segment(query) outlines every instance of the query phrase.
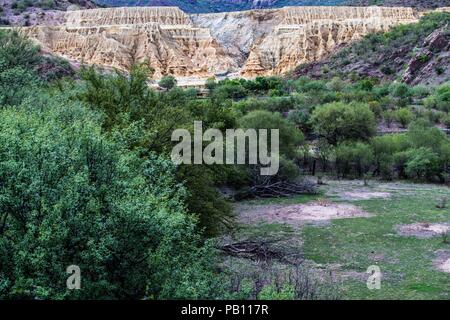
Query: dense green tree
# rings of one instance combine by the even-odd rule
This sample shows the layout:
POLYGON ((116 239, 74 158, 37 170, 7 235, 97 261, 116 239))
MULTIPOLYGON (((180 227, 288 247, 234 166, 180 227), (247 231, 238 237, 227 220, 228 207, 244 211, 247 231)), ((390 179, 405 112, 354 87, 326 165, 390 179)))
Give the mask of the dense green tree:
MULTIPOLYGON (((0 112, 0 219, 0 298, 60 299, 71 298, 129 298, 158 297, 174 293, 175 287, 187 293, 204 284, 201 261, 197 259, 196 272, 188 271, 200 245, 195 222, 185 212, 183 201, 188 192, 175 179, 175 169, 171 163, 156 155, 143 160, 120 143, 107 138, 103 135, 95 117, 85 109, 66 100, 49 103, 36 112, 32 108, 6 109, 0 112), (83 290, 66 290, 66 268, 70 265, 79 265, 83 290), (182 278, 175 273, 189 272, 192 278, 174 283, 182 278)), ((197 297, 206 297, 210 286, 201 288, 204 294, 197 297)))
POLYGON ((438 174, 439 170, 439 156, 429 148, 421 147, 422 148, 408 150, 406 153, 407 160, 405 166, 405 173, 409 178, 422 180, 426 179, 431 180, 434 176, 438 174))
POLYGON ((336 154, 336 161, 338 172, 344 176, 348 174, 352 171, 356 173, 360 177, 367 173, 373 164, 374 162, 374 156, 371 147, 367 144, 360 142, 354 143, 343 143, 338 145, 335 150, 336 154))
POLYGON ((321 136, 328 140, 328 142, 335 145, 339 142, 346 140, 368 140, 375 132, 375 118, 373 113, 367 104, 356 103, 346 104, 339 102, 322 105, 316 108, 313 112, 312 117, 312 121, 315 131, 321 136))
POLYGON ((167 90, 169 90, 175 87, 177 83, 177 81, 175 77, 171 75, 166 75, 168 76, 164 76, 158 81, 159 86, 167 90))
MULTIPOLYGON (((289 158, 294 158, 299 147, 304 141, 304 136, 294 125, 284 118, 278 113, 273 113, 266 111, 253 111, 239 119, 239 127, 249 129, 278 129, 279 131, 280 154, 284 155, 289 158)), ((268 139, 270 142, 270 134, 268 134, 268 139)))
MULTIPOLYGON (((100 111, 105 118, 103 124, 104 129, 110 134, 117 135, 126 143, 130 149, 139 151, 144 158, 151 151, 169 155, 174 144, 171 140, 171 134, 175 129, 184 128, 192 131, 194 120, 202 120, 204 130, 210 127, 219 129, 234 128, 234 115, 229 110, 226 105, 216 104, 211 101, 197 101, 192 99, 187 92, 179 88, 174 88, 166 92, 154 92, 148 88, 147 81, 151 71, 144 65, 134 65, 129 75, 119 72, 109 75, 101 75, 92 68, 83 70, 82 77, 85 81, 78 98, 96 110, 100 111)), ((186 201, 189 212, 199 217, 200 227, 205 228, 207 235, 216 234, 221 227, 228 225, 231 218, 231 208, 215 188, 216 180, 223 177, 218 171, 205 165, 181 165, 176 176, 180 182, 184 183, 189 192, 186 201)))
POLYGON ((396 119, 400 124, 403 128, 406 128, 413 119, 414 117, 414 115, 409 109, 405 108, 399 108, 395 113, 395 117, 396 119))
POLYGON ((38 52, 39 48, 23 37, 16 31, 8 31, 0 30, 0 105, 12 105, 19 104, 25 97, 29 95, 30 88, 37 84, 38 78, 34 68, 39 60, 38 52))

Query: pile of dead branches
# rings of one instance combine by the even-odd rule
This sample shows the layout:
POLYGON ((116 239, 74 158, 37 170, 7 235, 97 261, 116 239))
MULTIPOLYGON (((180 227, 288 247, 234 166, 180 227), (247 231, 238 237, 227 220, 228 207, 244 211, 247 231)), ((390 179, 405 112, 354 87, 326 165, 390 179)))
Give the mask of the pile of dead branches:
POLYGON ((281 262, 292 264, 295 263, 287 255, 281 252, 271 249, 268 242, 262 241, 244 241, 228 244, 223 245, 220 249, 227 254, 238 257, 243 258, 249 259, 257 261, 264 261, 277 260, 281 262))
POLYGON ((302 194, 316 194, 317 192, 315 184, 308 182, 296 183, 292 183, 284 181, 279 181, 275 182, 271 182, 263 184, 258 184, 251 187, 247 189, 240 193, 240 198, 263 198, 284 197, 288 197, 293 195, 302 194))

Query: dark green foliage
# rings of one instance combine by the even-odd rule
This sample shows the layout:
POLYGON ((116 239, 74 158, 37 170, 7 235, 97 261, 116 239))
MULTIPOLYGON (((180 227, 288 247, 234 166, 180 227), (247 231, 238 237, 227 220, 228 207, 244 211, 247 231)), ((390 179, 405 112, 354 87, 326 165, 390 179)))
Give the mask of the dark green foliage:
MULTIPOLYGON (((323 62, 317 63, 321 68, 315 67, 316 63, 308 64, 300 65, 293 73, 297 75, 313 74, 322 78, 331 78, 335 76, 339 76, 352 81, 374 75, 380 78, 393 80, 397 77, 402 75, 404 70, 403 66, 408 63, 410 59, 416 55, 415 50, 423 44, 426 37, 436 30, 441 28, 445 28, 450 18, 450 13, 446 12, 434 13, 425 15, 418 23, 399 25, 384 33, 376 33, 368 34, 362 39, 337 52, 323 62), (360 65, 365 67, 355 72, 353 66, 360 65), (328 70, 326 73, 322 70, 328 70)), ((430 60, 434 56, 420 55, 417 60, 424 63, 430 60)), ((443 69, 438 66, 436 73, 444 73, 443 69)), ((432 55, 437 56, 436 51, 432 55)), ((445 50, 441 53, 445 54, 445 50)))
MULTIPOLYGON (((175 296, 173 281, 180 280, 173 272, 189 272, 191 262, 190 251, 195 255, 199 241, 195 234, 195 222, 185 214, 182 202, 186 195, 185 189, 175 181, 173 165, 159 156, 142 160, 119 144, 105 137, 92 114, 65 99, 45 103, 39 112, 29 108, 1 110, 0 121, 0 213, 0 284, 0 297, 5 298, 49 298, 53 299, 76 298, 135 298, 164 296, 168 292, 175 296), (73 264, 80 266, 83 290, 67 290, 65 268, 73 264)), ((177 288, 188 292, 197 285, 192 277, 184 283, 177 283, 177 288)))
POLYGON ((20 36, 17 31, 6 31, 0 30, 0 105, 11 105, 20 103, 21 100, 29 94, 29 89, 37 84, 37 75, 33 70, 34 66, 38 63, 39 59, 38 52, 40 50, 29 41, 20 36))
MULTIPOLYGON (((272 180, 295 181, 299 174, 298 168, 294 162, 299 153, 298 151, 300 147, 304 142, 304 136, 294 125, 284 118, 278 113, 272 113, 267 111, 257 110, 258 111, 253 111, 242 117, 239 121, 239 127, 246 129, 268 129, 268 141, 271 141, 271 136, 270 129, 279 129, 279 153, 280 159, 279 170, 276 175, 270 177, 272 180)), ((268 178, 259 176, 259 170, 250 166, 250 174, 255 183, 268 178)))
MULTIPOLYGON (((145 65, 135 65, 129 75, 119 72, 109 75, 101 75, 92 68, 86 69, 80 74, 85 81, 83 91, 77 96, 80 100, 85 102, 94 109, 100 111, 104 118, 103 127, 107 132, 120 136, 130 149, 137 150, 143 157, 152 151, 160 153, 169 154, 174 144, 171 140, 171 135, 174 130, 180 128, 192 129, 194 120, 203 120, 204 131, 210 126, 214 128, 232 128, 234 124, 234 119, 231 113, 224 107, 211 104, 210 102, 193 101, 189 93, 178 88, 174 88, 166 92, 157 93, 148 88, 147 80, 151 72, 145 65)), ((189 212, 197 216, 200 222, 200 227, 205 229, 206 234, 215 234, 224 226, 230 225, 231 209, 214 187, 217 179, 222 178, 213 169, 199 165, 180 166, 177 176, 180 182, 184 183, 188 191, 186 202, 189 212)))
POLYGON ((409 109, 405 108, 401 108, 397 110, 395 115, 396 119, 401 125, 404 128, 406 128, 411 121, 413 120, 414 116, 412 112, 409 109))
POLYGON ((50 82, 53 81, 58 80, 65 77, 72 77, 76 74, 68 61, 58 57, 48 57, 42 56, 44 57, 40 57, 40 61, 37 66, 36 70, 40 78, 46 82, 50 82))
POLYGON ((356 172, 359 177, 361 177, 368 172, 372 165, 374 161, 374 155, 370 145, 359 142, 355 143, 345 143, 339 144, 336 148, 336 162, 338 174, 344 176, 344 177, 351 172, 356 172))
POLYGON ((375 132, 375 118, 373 113, 367 104, 353 103, 349 104, 337 103, 332 103, 321 106, 315 109, 313 113, 312 120, 315 131, 321 136, 328 140, 329 143, 334 144, 346 140, 368 140, 375 132))
POLYGON ((160 80, 158 84, 159 84, 159 86, 167 90, 169 90, 175 87, 177 83, 177 81, 174 76, 169 75, 167 76, 163 76, 160 80))
MULTIPOLYGON (((279 129, 280 150, 280 154, 290 158, 296 157, 295 156, 297 148, 304 142, 304 138, 301 132, 295 128, 292 124, 285 119, 278 113, 272 113, 265 111, 253 111, 243 117, 239 120, 239 127, 243 128, 262 129, 279 129)), ((269 139, 270 142, 270 134, 269 139)))

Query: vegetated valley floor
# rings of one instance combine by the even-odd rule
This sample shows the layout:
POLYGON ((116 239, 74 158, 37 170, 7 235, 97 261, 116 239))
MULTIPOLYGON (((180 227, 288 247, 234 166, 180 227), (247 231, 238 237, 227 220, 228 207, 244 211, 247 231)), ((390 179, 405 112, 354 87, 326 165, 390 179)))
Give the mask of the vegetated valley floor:
MULTIPOLYGON (((397 182, 380 182, 372 181, 366 188, 360 180, 329 181, 322 187, 319 196, 297 196, 292 198, 263 200, 254 200, 236 203, 236 210, 240 226, 239 231, 230 236, 224 242, 241 241, 262 241, 268 243, 273 252, 280 251, 288 257, 301 257, 303 264, 314 270, 316 274, 329 275, 331 280, 336 282, 340 299, 450 299, 450 242, 443 236, 450 233, 450 208, 439 209, 435 206, 444 197, 450 198, 450 188, 446 186, 397 182), (369 276, 366 269, 372 265, 379 266, 382 274, 381 289, 369 290, 366 283, 369 276)), ((249 269, 262 262, 249 259, 240 259, 242 264, 249 269)))

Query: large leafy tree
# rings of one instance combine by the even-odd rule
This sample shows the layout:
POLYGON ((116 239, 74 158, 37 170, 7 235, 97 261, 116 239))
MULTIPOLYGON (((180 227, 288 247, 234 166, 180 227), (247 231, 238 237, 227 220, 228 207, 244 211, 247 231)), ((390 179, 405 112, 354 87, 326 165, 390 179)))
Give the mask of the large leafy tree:
MULTIPOLYGON (((194 120, 201 120, 205 131, 209 127, 221 129, 234 127, 234 116, 226 106, 214 104, 210 101, 206 102, 193 99, 191 93, 178 88, 174 88, 166 92, 155 92, 148 87, 148 80, 151 75, 151 70, 144 64, 132 66, 129 74, 120 72, 104 75, 98 73, 92 68, 84 69, 81 74, 84 82, 77 98, 84 102, 94 110, 99 111, 104 120, 103 129, 107 134, 118 136, 127 146, 131 150, 136 150, 144 159, 151 151, 168 155, 174 145, 171 139, 171 135, 174 130, 180 128, 192 130, 194 120)), ((225 226, 230 226, 232 216, 231 207, 214 187, 223 176, 225 171, 205 165, 183 165, 178 168, 176 176, 179 182, 184 184, 187 189, 187 195, 186 202, 188 211, 193 215, 198 217, 201 228, 206 230, 207 235, 216 234, 225 226)))
POLYGON ((336 102, 320 106, 315 109, 312 116, 312 122, 315 130, 319 135, 327 140, 331 144, 335 145, 340 142, 347 140, 368 140, 375 132, 375 116, 367 104, 359 103, 353 103, 347 104, 340 102, 336 102))
POLYGON ((39 48, 32 44, 30 41, 19 35, 17 31, 12 31, 0 30, 0 105, 11 105, 19 103, 28 95, 30 87, 33 87, 38 81, 37 75, 34 71, 34 67, 40 59, 38 54, 39 48))
MULTIPOLYGON (((90 112, 66 99, 46 103, 38 108, 7 108, 0 112, 0 298, 132 298, 181 296, 197 292, 197 297, 209 297, 215 284, 210 268, 211 262, 203 263, 199 253, 200 241, 195 232, 195 221, 185 214, 183 201, 187 191, 174 179, 174 166, 160 157, 150 155, 144 161, 126 148, 122 142, 117 142, 103 135, 95 117, 90 112), (81 290, 66 290, 66 267, 77 264, 81 270, 81 290), (199 278, 184 279, 183 274, 189 271, 194 258, 199 278)), ((212 252, 205 247, 202 251, 207 256, 212 252)))

